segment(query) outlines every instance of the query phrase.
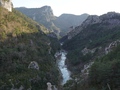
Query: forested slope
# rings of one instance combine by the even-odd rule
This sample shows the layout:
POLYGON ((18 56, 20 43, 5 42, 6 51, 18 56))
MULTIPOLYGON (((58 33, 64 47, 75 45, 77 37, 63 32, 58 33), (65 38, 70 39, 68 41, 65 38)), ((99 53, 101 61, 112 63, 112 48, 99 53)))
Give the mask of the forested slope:
POLYGON ((5 9, 1 7, 0 8, 0 90, 9 90, 12 88, 18 88, 22 87, 26 90, 28 89, 37 90, 46 90, 47 86, 46 83, 49 82, 50 82, 55 85, 58 86, 59 82, 59 73, 54 56, 53 56, 55 51, 51 48, 51 42, 47 35, 44 33, 47 33, 48 32, 46 28, 44 26, 37 23, 33 21, 21 13, 15 10, 12 11, 14 12, 9 12, 5 9), (34 65, 30 67, 29 67, 31 62, 35 62, 37 63, 35 67, 34 65), (37 66, 38 64, 38 68, 37 66))

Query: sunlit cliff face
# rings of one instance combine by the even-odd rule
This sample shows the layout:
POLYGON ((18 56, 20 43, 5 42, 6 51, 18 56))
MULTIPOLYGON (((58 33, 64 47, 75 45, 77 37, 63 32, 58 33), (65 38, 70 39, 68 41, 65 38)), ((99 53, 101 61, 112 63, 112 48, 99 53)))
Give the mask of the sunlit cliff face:
POLYGON ((12 12, 12 8, 13 6, 11 0, 0 0, 0 6, 4 7, 5 8, 9 11, 12 12))

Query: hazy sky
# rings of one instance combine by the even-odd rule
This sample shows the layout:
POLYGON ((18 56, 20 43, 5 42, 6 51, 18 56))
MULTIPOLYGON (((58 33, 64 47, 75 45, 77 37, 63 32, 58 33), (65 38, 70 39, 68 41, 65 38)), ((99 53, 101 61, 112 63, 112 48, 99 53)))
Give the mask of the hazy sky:
POLYGON ((51 7, 53 11, 54 15, 58 16, 62 14, 63 13, 67 13, 79 15, 85 13, 91 14, 91 15, 95 14, 100 15, 104 13, 106 13, 110 11, 113 11, 120 12, 120 0, 12 0, 14 7, 21 7, 36 8, 36 7, 38 8, 46 5, 51 6, 51 7))

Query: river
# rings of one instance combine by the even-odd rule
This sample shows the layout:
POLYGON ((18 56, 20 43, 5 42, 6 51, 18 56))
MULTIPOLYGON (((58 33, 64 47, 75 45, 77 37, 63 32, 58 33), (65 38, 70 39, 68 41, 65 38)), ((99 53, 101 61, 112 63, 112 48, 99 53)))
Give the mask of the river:
POLYGON ((69 79, 70 81, 70 71, 68 70, 66 65, 65 64, 66 57, 67 53, 63 50, 60 50, 62 51, 56 53, 57 60, 58 62, 58 66, 62 74, 62 77, 63 79, 61 83, 63 86, 69 79))

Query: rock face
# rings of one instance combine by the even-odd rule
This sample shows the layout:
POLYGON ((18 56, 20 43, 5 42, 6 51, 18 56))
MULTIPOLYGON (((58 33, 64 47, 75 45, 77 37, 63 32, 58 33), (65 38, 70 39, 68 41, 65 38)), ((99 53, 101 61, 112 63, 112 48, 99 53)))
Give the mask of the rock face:
POLYGON ((46 16, 46 19, 48 22, 55 19, 55 17, 53 13, 53 11, 50 6, 45 6, 41 8, 42 10, 42 14, 46 16))
POLYGON ((79 32, 83 30, 83 27, 78 26, 74 28, 72 29, 74 30, 72 30, 68 33, 67 34, 68 39, 72 39, 72 37, 73 37, 79 33, 79 32))
POLYGON ((50 6, 44 6, 40 8, 24 8, 26 7, 15 8, 18 10, 31 18, 37 21, 37 22, 41 22, 43 24, 46 22, 50 22, 56 18, 54 15, 52 10, 50 6), (42 22, 42 20, 43 20, 43 21, 42 22))
POLYGON ((53 11, 50 6, 44 6, 40 8, 27 8, 23 7, 19 8, 15 8, 26 15, 39 23, 42 23, 50 32, 54 32, 55 34, 59 36, 63 36, 67 34, 70 30, 70 27, 73 26, 75 27, 81 24, 88 16, 88 14, 77 15, 67 14, 63 14, 58 17, 54 16, 53 11))
POLYGON ((81 70, 81 74, 84 76, 85 75, 85 76, 89 74, 89 70, 90 68, 94 62, 90 62, 90 63, 84 65, 84 68, 81 70), (85 74, 87 74, 85 75, 85 74))
POLYGON ((101 22, 101 18, 100 20, 99 16, 95 15, 92 15, 90 16, 86 19, 82 25, 82 27, 85 27, 89 25, 89 24, 93 24, 100 23, 101 22))
POLYGON ((47 90, 58 90, 55 85, 53 85, 49 82, 47 82, 47 87, 48 85, 47 90))
POLYGON ((9 11, 12 12, 13 5, 12 4, 11 0, 0 0, 0 6, 4 7, 5 8, 9 11))
POLYGON ((118 41, 115 41, 109 44, 109 46, 105 48, 105 54, 107 54, 113 50, 114 48, 118 46, 119 43, 120 45, 120 40, 116 40, 118 41))
MULTIPOLYGON (((109 12, 109 13, 99 16, 89 16, 80 26, 73 28, 73 30, 69 33, 68 34, 67 39, 63 41, 64 44, 62 45, 63 49, 67 50, 68 52, 67 57, 68 55, 68 63, 71 63, 68 65, 75 66, 77 68, 82 68, 78 66, 82 66, 81 63, 84 64, 86 60, 87 61, 91 61, 91 59, 95 59, 97 56, 98 58, 102 56, 106 53, 106 54, 112 50, 112 48, 116 47, 119 41, 115 42, 114 41, 118 40, 120 36, 120 14, 118 13, 113 12, 109 12), (106 50, 105 48, 106 46, 106 50)), ((72 68, 71 71, 73 70, 74 71, 72 68)))
POLYGON ((115 27, 120 24, 120 17, 119 19, 120 15, 119 13, 111 12, 106 13, 108 14, 104 14, 100 16, 94 15, 89 16, 81 25, 74 28, 72 29, 74 30, 70 30, 72 31, 67 34, 68 38, 69 39, 70 39, 75 36, 82 31, 82 30, 91 25, 100 24, 100 23, 104 24, 104 26, 110 29, 114 28, 115 27))
POLYGON ((91 50, 87 48, 85 48, 80 52, 84 53, 82 54, 85 55, 89 53, 93 53, 92 54, 95 52, 96 48, 95 48, 91 50))
POLYGON ((15 8, 27 16, 36 21, 39 23, 43 24, 50 32, 54 32, 57 36, 59 34, 60 30, 58 27, 57 28, 53 22, 53 20, 57 19, 56 18, 53 13, 53 11, 50 6, 44 6, 40 8, 24 8, 26 7, 15 8))
POLYGON ((37 62, 36 61, 32 61, 29 65, 28 68, 36 69, 39 70, 39 66, 37 62))
POLYGON ((50 82, 48 82, 47 85, 47 87, 48 85, 47 90, 52 90, 52 86, 50 82))

